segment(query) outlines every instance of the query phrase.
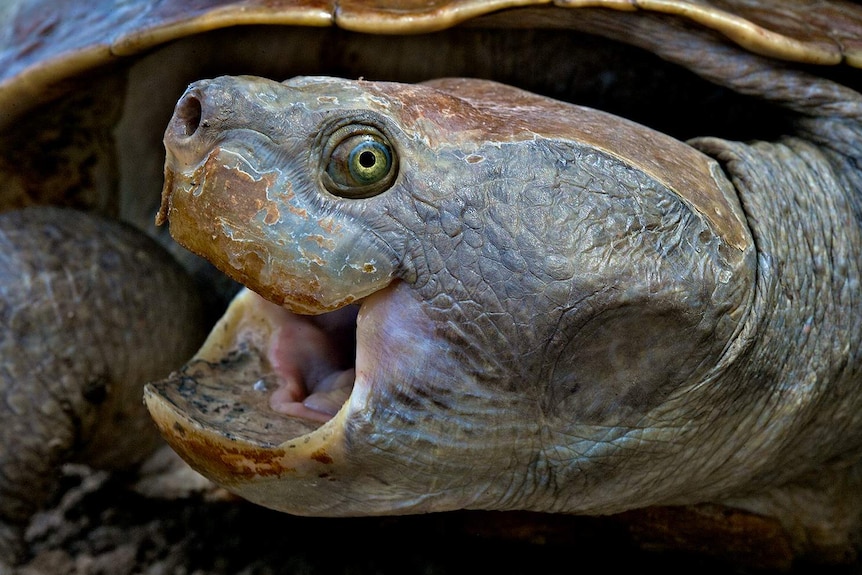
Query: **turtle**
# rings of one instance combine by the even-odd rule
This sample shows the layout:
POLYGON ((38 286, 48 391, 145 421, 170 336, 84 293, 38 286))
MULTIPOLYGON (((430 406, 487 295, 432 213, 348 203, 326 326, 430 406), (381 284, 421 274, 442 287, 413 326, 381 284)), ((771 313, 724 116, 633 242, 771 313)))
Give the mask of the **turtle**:
MULTIPOLYGON (((846 561, 855 557, 858 534, 854 400, 854 191, 858 191, 860 8, 849 2, 556 2, 249 2, 224 1, 155 3, 112 0, 98 3, 16 0, 0 8, 5 26, 0 37, 0 161, 4 210, 37 204, 65 205, 125 221, 156 238, 201 281, 216 281, 207 265, 175 245, 152 222, 157 212, 183 242, 274 302, 243 290, 192 362, 146 392, 147 404, 165 438, 200 471, 252 500, 297 514, 396 514, 471 508, 600 514, 711 503, 745 511, 779 530, 788 555, 846 561), (545 177, 538 165, 525 175, 499 166, 500 155, 464 151, 486 138, 491 149, 511 149, 493 138, 514 138, 513 126, 535 123, 533 149, 519 149, 512 158, 571 164, 573 150, 597 166, 589 181, 608 191, 648 187, 661 197, 642 232, 658 233, 672 216, 687 232, 666 246, 695 249, 705 276, 658 295, 649 329, 616 311, 606 325, 581 318, 582 340, 544 340, 547 350, 567 347, 556 388, 545 372, 532 381, 539 347, 517 354, 546 331, 547 308, 523 307, 519 336, 501 346, 505 296, 515 296, 541 260, 544 281, 563 281, 574 264, 554 248, 572 242, 538 219, 520 211, 522 199, 494 206, 497 227, 489 225, 490 208, 445 215, 433 204, 414 203, 415 250, 445 236, 496 248, 509 278, 455 306, 442 295, 426 303, 461 315, 442 339, 426 337, 432 325, 408 295, 420 286, 458 291, 490 270, 478 264, 447 275, 465 252, 432 253, 420 271, 401 240, 390 245, 377 236, 354 236, 350 249, 367 259, 354 273, 357 285, 329 295, 313 274, 274 288, 250 256, 240 268, 218 256, 209 223, 184 224, 177 187, 194 187, 187 169, 195 155, 180 149, 179 137, 212 137, 248 104, 249 85, 276 101, 284 89, 269 81, 224 79, 185 88, 192 80, 225 74, 255 74, 277 80, 302 75, 286 87, 344 91, 345 97, 409 107, 432 100, 464 113, 428 120, 459 134, 463 164, 490 171, 498 181, 517 182, 545 177), (454 366, 470 365, 471 377, 421 396, 394 387, 389 419, 355 430, 360 412, 343 406, 383 398, 349 386, 366 339, 396 328, 402 345, 389 350, 393 369, 430 341, 449 341, 424 356, 454 366), (498 432, 511 457, 534 472, 535 485, 561 494, 539 502, 503 473, 471 496, 460 482, 481 481, 488 463, 455 473, 430 436, 411 439, 407 431, 444 423, 456 409, 468 420, 477 405, 497 411, 493 424, 458 427, 455 417, 445 445, 474 453, 477 463, 494 452, 477 439, 498 432), (273 335, 291 331, 310 347, 285 345, 312 367, 319 344, 336 356, 326 384, 302 402, 279 381, 267 352, 273 335), (565 405, 603 439, 584 433, 579 447, 599 472, 574 474, 588 460, 568 458, 552 437, 567 433, 549 425, 531 435, 504 417, 527 393, 543 416, 560 417, 565 405), (405 461, 397 469, 430 469, 425 484, 404 473, 386 480, 384 467, 343 467, 353 448, 373 437, 400 449, 405 461), (651 429, 633 425, 647 410, 682 439, 728 433, 724 443, 703 444, 704 461, 652 449, 651 429), (619 334, 634 336, 622 344, 673 342, 661 355, 608 370, 601 341, 619 334), (617 116, 587 113, 597 134, 564 153, 546 143, 572 137, 574 108, 557 99, 604 108, 617 116), (578 361, 614 380, 605 388, 565 377, 578 361), (789 230, 842 231, 836 238, 804 234, 788 247, 772 235, 779 222, 789 230), (415 331, 385 322, 387 306, 403 305, 415 331), (825 278, 843 282, 843 289, 801 299, 801 293, 825 278), (385 85, 307 79, 311 73, 393 82, 385 85), (706 385, 735 369, 751 386, 706 385), (164 155, 159 143, 168 124, 165 204, 159 208, 164 155), (671 410, 690 386, 698 401, 685 414, 671 410), (452 79, 410 88, 400 83, 468 76, 507 84, 452 79), (302 465, 288 464, 277 454, 289 448, 303 454, 302 465), (648 368, 661 373, 644 388, 632 384, 648 368), (527 453, 540 438, 557 459, 527 453), (800 181, 825 196, 791 195, 800 181), (633 454, 628 468, 613 458, 618 449, 633 454), (796 170, 789 156, 804 153, 808 165, 796 170), (795 401, 810 408, 784 413, 776 410, 795 401), (574 485, 593 493, 591 501, 571 494, 574 485), (351 484, 362 503, 347 507, 351 484), (675 298, 692 307, 686 313, 668 303, 675 298), (361 485, 390 483, 372 494, 361 485), (792 435, 793 423, 814 433, 792 435), (313 320, 295 314, 330 312, 313 320), (618 115, 652 126, 643 130, 618 115), (482 316, 481 330, 466 320, 482 316)), ((392 141, 397 125, 378 111, 359 140, 388 165, 387 186, 416 168, 392 141)), ((373 180, 353 201, 344 201, 298 245, 325 261, 340 210, 399 196, 373 180)), ((596 244, 643 221, 624 211, 604 214, 591 233, 596 244)), ((339 199, 353 186, 349 169, 333 168, 323 192, 339 199)), ((272 159, 254 152, 251 159, 225 152, 250 179, 272 159)), ((274 129, 272 111, 247 117, 249 128, 274 129)), ((212 204, 208 216, 224 218, 237 206, 212 204)), ((659 259, 637 272, 664 279, 659 259)), ((420 132, 444 149, 449 135, 420 132)), ((218 310, 226 298, 219 296, 206 306, 218 310)), ((559 304, 564 296, 547 292, 548 302, 559 304)), ((648 209, 632 199, 626 209, 648 209)), ((260 217, 282 218, 280 209, 260 217)))
MULTIPOLYGON (((166 439, 194 469, 248 500, 293 514, 330 516, 422 513, 468 509, 604 515, 645 507, 721 503, 753 510, 803 531, 790 546, 853 544, 858 530, 858 344, 862 331, 852 292, 860 277, 859 171, 861 95, 828 82, 825 92, 838 91, 848 113, 805 119, 805 134, 750 145, 709 137, 684 143, 620 118, 484 80, 454 78, 411 84, 303 76, 282 82, 254 77, 225 76, 193 83, 179 101, 166 134, 166 176, 159 221, 169 221, 173 237, 245 286, 194 361, 165 383, 147 385, 145 401, 166 439), (842 537, 818 520, 829 499, 842 537), (817 498, 814 511, 801 501, 817 498)), ((800 77, 785 71, 779 76, 792 90, 800 77)))

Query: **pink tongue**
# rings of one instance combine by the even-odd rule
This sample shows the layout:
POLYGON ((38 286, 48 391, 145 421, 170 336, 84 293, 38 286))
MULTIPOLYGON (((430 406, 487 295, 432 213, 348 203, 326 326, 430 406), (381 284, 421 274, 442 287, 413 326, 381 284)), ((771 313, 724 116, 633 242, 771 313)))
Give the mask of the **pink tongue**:
POLYGON ((315 411, 334 416, 340 408, 347 400, 352 390, 355 379, 355 369, 351 369, 333 373, 329 376, 302 402, 305 407, 315 411))
POLYGON ((325 322, 314 322, 311 318, 285 312, 279 329, 272 340, 268 354, 269 360, 279 377, 279 385, 270 397, 270 406, 274 411, 288 415, 324 422, 333 417, 350 395, 355 378, 355 370, 351 367, 346 369, 345 352, 336 345, 320 324, 325 322))

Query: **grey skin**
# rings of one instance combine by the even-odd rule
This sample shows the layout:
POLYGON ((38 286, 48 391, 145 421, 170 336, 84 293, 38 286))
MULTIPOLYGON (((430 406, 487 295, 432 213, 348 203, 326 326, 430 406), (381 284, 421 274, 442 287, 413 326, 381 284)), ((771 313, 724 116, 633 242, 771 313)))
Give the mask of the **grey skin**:
POLYGON ((164 376, 188 358, 202 339, 202 312, 197 291, 178 264, 155 241, 127 225, 71 210, 56 208, 33 208, 0 214, 0 442, 0 565, 21 554, 21 531, 33 512, 43 505, 59 477, 59 465, 73 461, 107 469, 127 469, 140 462, 161 443, 157 433, 141 402, 143 383, 164 376))
POLYGON ((833 502, 846 543, 858 528, 859 504, 854 476, 862 447, 862 305, 859 263, 862 259, 862 98, 857 92, 684 32, 669 38, 629 28, 627 38, 730 88, 781 103, 794 118, 795 132, 772 142, 739 143, 706 138, 683 145, 617 120, 485 82, 448 80, 417 87, 301 77, 281 84, 261 79, 225 77, 192 85, 179 104, 165 138, 168 154, 164 212, 177 239, 277 305, 302 313, 320 313, 362 299, 357 331, 357 377, 350 397, 331 421, 306 436, 258 442, 205 410, 152 387, 148 399, 163 433, 192 464, 230 488, 261 504, 303 515, 345 515, 422 512, 462 508, 515 509, 576 513, 613 513, 644 506, 723 502, 776 514, 788 530, 803 524, 802 545, 829 545, 803 499, 787 494, 821 476, 840 486, 833 502), (385 136, 397 158, 397 175, 378 189, 340 190, 326 181, 338 127, 369 124, 385 136), (240 465, 201 449, 220 432, 225 446, 255 454, 240 465), (327 447, 300 460, 302 442, 327 447), (705 171, 678 176, 700 161, 705 171))

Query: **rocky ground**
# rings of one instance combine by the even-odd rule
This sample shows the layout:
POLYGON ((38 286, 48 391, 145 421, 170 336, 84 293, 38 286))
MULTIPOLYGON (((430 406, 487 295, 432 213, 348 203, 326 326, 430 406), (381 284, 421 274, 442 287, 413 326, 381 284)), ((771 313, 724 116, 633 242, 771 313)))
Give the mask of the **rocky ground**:
MULTIPOLYGON (((260 508, 211 488, 192 493, 173 491, 169 484, 131 486, 129 478, 69 465, 52 507, 36 516, 26 534, 31 554, 14 575, 290 575, 394 575, 505 574, 544 575, 600 572, 633 575, 659 572, 668 575, 696 572, 700 575, 753 572, 752 567, 697 554, 648 552, 638 549, 625 529, 612 519, 550 518, 543 522, 522 514, 459 513, 400 518, 345 519, 298 518, 260 508)), ((862 574, 860 566, 832 568, 796 566, 794 573, 862 574)))

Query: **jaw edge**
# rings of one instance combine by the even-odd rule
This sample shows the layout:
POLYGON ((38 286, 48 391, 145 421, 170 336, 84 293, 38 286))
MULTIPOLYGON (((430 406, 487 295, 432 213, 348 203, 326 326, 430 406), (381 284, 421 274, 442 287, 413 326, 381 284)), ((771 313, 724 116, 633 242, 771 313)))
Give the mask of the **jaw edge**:
POLYGON ((334 500, 326 501, 327 486, 339 482, 339 473, 346 465, 343 430, 349 400, 327 421, 285 415, 270 408, 270 397, 279 384, 279 376, 269 357, 270 343, 280 328, 280 314, 290 313, 244 289, 235 299, 196 355, 182 368, 161 381, 148 384, 144 392, 144 401, 165 440, 194 469, 223 487, 258 504, 300 515, 335 515, 334 500), (288 497, 282 493, 286 488, 292 491, 288 497))

